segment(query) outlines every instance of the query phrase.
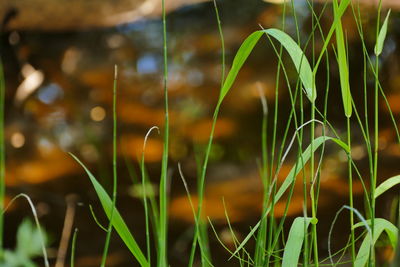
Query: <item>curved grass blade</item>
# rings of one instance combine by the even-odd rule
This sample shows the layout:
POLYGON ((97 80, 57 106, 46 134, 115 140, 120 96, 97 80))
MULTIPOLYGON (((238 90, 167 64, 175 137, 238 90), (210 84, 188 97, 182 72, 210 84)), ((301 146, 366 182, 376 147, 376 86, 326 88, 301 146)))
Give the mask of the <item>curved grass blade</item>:
POLYGON ((261 30, 254 32, 247 37, 240 47, 235 57, 231 68, 221 89, 218 104, 220 105, 232 86, 236 78, 238 73, 259 40, 264 33, 269 35, 276 39, 286 50, 291 58, 297 70, 304 87, 307 96, 311 102, 314 102, 316 98, 316 88, 313 76, 313 72, 308 61, 303 52, 296 42, 287 34, 280 30, 272 28, 271 29, 261 30))
POLYGON ((298 266, 299 259, 304 238, 306 233, 305 232, 312 220, 312 218, 298 217, 293 222, 289 233, 288 240, 285 247, 283 256, 282 267, 289 267, 298 266))
POLYGON ((340 79, 342 98, 343 102, 344 110, 346 117, 351 117, 352 113, 352 101, 350 89, 349 78, 349 71, 348 67, 347 58, 346 48, 342 25, 341 21, 339 8, 337 0, 333 0, 334 13, 335 21, 337 21, 336 28, 335 27, 337 46, 337 58, 338 62, 340 79))
POLYGON ((388 22, 391 12, 391 10, 390 9, 387 15, 379 33, 376 45, 374 51, 376 56, 379 56, 382 52, 383 48, 387 33, 388 22))
MULTIPOLYGON (((148 267, 150 266, 144 255, 138 245, 136 241, 129 230, 125 222, 120 214, 115 207, 114 210, 111 223, 125 244, 140 264, 142 266, 148 267)), ((110 219, 112 208, 112 200, 104 189, 89 170, 86 167, 76 156, 70 153, 70 154, 84 169, 88 175, 97 194, 99 198, 103 208, 108 218, 110 219)))
POLYGON ((305 89, 306 95, 311 102, 315 101, 317 96, 315 83, 312 70, 308 61, 306 57, 301 49, 298 45, 289 35, 282 31, 278 29, 270 28, 272 29, 263 30, 265 33, 275 38, 285 48, 292 60, 295 66, 300 77, 300 79, 305 89))
POLYGON ((242 44, 239 49, 234 58, 232 66, 221 89, 219 98, 218 105, 220 105, 232 86, 234 82, 239 71, 245 62, 260 38, 264 33, 261 31, 256 31, 249 35, 242 44))
POLYGON ((390 189, 396 185, 400 184, 400 175, 399 175, 392 177, 388 179, 382 183, 376 188, 374 196, 375 199, 385 192, 390 189))
MULTIPOLYGON (((370 233, 365 237, 358 252, 356 260, 354 264, 355 267, 364 267, 368 260, 371 249, 375 244, 381 234, 385 231, 387 234, 391 243, 392 247, 396 247, 398 235, 398 231, 397 227, 390 222, 382 218, 374 218, 374 226, 373 237, 372 239, 370 233)), ((355 228, 363 225, 362 223, 358 223, 352 227, 355 228)), ((367 220, 367 224, 371 225, 371 220, 367 220)))
MULTIPOLYGON (((298 157, 297 163, 295 163, 293 167, 287 176, 276 194, 274 198, 274 202, 267 208, 265 213, 263 214, 263 218, 268 215, 271 208, 270 207, 276 204, 284 194, 289 187, 295 180, 296 177, 304 167, 309 160, 311 156, 311 154, 315 152, 323 143, 329 140, 333 141, 343 149, 347 153, 349 153, 349 148, 345 143, 338 139, 331 137, 324 136, 320 136, 312 141, 312 142, 302 154, 302 156, 298 157)), ((251 238, 260 226, 261 219, 252 229, 237 248, 230 258, 234 257, 246 244, 251 238)))

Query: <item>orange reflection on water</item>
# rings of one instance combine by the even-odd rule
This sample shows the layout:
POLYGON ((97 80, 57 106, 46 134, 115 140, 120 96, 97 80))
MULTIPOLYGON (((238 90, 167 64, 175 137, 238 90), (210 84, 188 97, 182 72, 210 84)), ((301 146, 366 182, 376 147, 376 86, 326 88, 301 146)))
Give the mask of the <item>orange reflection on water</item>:
MULTIPOLYGON (((204 211, 203 215, 217 222, 225 222, 225 206, 231 222, 236 222, 262 215, 263 187, 257 171, 244 176, 232 179, 217 182, 213 182, 206 186, 204 202, 203 203, 204 211), (224 208, 223 200, 226 203, 224 208)), ((332 199, 345 199, 348 195, 348 185, 345 180, 328 172, 328 174, 321 177, 320 190, 320 195, 318 204, 319 210, 332 204, 332 199)), ((193 213, 186 195, 175 198, 171 201, 170 212, 173 218, 193 223, 193 213)), ((303 213, 303 183, 302 174, 299 174, 295 184, 294 191, 287 214, 289 216, 299 215, 303 213)), ((274 217, 283 217, 287 203, 287 193, 281 199, 274 207, 274 217)), ((288 165, 283 166, 278 178, 280 185, 288 174, 292 166, 288 165)), ((354 182, 353 189, 353 194, 357 195, 362 193, 362 187, 360 182, 354 182)), ((198 204, 198 199, 197 195, 192 195, 192 203, 196 209, 198 204)), ((309 209, 311 201, 308 198, 307 203, 309 209)), ((308 186, 308 193, 311 188, 308 186)), ((308 180, 307 184, 310 184, 308 180)))
POLYGON ((65 152, 55 147, 43 155, 40 152, 36 158, 26 162, 19 162, 16 160, 7 161, 6 174, 6 182, 7 186, 16 186, 26 184, 36 184, 48 181, 79 172, 80 168, 72 158, 65 152))
MULTIPOLYGON (((141 159, 142 153, 143 152, 144 136, 130 135, 125 135, 121 137, 120 150, 124 155, 128 155, 135 159, 141 159)), ((158 162, 161 160, 163 149, 163 142, 160 140, 150 137, 147 140, 145 151, 145 162, 158 162)))

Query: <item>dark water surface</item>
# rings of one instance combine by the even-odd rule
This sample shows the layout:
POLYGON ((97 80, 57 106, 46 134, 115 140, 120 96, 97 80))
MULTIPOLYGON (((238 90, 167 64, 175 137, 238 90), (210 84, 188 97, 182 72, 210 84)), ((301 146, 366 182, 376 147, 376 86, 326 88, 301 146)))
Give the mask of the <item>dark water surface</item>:
MULTIPOLYGON (((52 238, 50 254, 53 260, 60 239, 66 208, 66 197, 73 195, 77 201, 74 227, 79 228, 76 266, 98 266, 106 234, 97 227, 90 214, 89 205, 93 205, 100 222, 106 223, 95 194, 84 172, 66 152, 72 152, 84 161, 106 188, 111 189, 112 113, 112 89, 114 64, 118 64, 118 170, 119 174, 118 207, 140 243, 144 243, 144 217, 137 187, 133 187, 126 163, 130 163, 138 173, 137 160, 142 150, 143 139, 148 129, 153 126, 163 127, 164 121, 162 79, 162 25, 160 20, 145 20, 113 28, 64 32, 9 32, 2 37, 7 89, 6 97, 7 193, 9 198, 21 192, 27 193, 36 204, 41 221, 52 238)), ((170 165, 172 178, 171 187, 170 257, 172 266, 185 266, 190 251, 192 214, 177 169, 177 162, 181 164, 192 191, 196 190, 196 151, 201 151, 207 141, 211 125, 212 113, 218 98, 221 73, 221 46, 212 3, 205 3, 177 10, 168 16, 169 84, 171 120, 170 165)), ((224 197, 234 228, 241 237, 245 236, 250 226, 256 223, 262 209, 262 189, 257 165, 261 156, 260 134, 262 113, 259 97, 258 84, 263 88, 272 114, 277 59, 266 38, 258 45, 241 71, 234 86, 222 108, 207 178, 206 213, 215 224, 220 235, 226 237, 227 230, 222 202, 224 197)), ((226 46, 226 59, 229 67, 234 55, 244 38, 259 27, 281 27, 282 7, 257 1, 223 1, 219 3, 226 46)), ((323 167, 319 216, 321 253, 326 255, 327 233, 336 211, 347 202, 348 189, 346 156, 333 146, 327 146, 323 167)), ((400 112, 400 77, 399 52, 400 28, 399 13, 393 12, 385 51, 382 56, 382 82, 396 117, 400 112)), ((400 151, 386 110, 382 101, 380 177, 384 179, 399 173, 400 151)), ((357 31, 350 13, 344 18, 349 44, 349 54, 353 94, 356 103, 362 110, 362 53, 357 31)), ((337 75, 333 73, 331 82, 328 117, 339 133, 345 137, 345 120, 343 116, 337 75)), ((159 176, 162 151, 162 138, 154 132, 149 139, 145 156, 151 180, 156 184, 159 176)), ((22 218, 31 214, 27 205, 21 200, 12 206, 6 217, 6 244, 12 247, 17 226, 22 218)), ((114 233, 108 266, 132 266, 133 259, 114 233)), ((368 175, 368 163, 361 133, 356 126, 354 131, 353 156, 363 175, 368 175)), ((279 92, 279 118, 278 135, 282 135, 290 108, 289 96, 285 85, 279 92)), ((373 52, 375 10, 362 9, 368 48, 373 52)), ((302 40, 306 40, 312 22, 306 4, 297 5, 302 40)), ((237 263, 223 264, 229 256, 211 234, 212 255, 216 266, 232 266, 237 263)), ((300 181, 296 188, 289 214, 293 218, 302 214, 302 190, 300 181)), ((377 214, 388 218, 392 196, 388 195, 378 203, 377 214)), ((357 207, 362 208, 362 186, 357 180, 354 187, 357 207)), ((294 152, 282 168, 282 180, 293 165, 294 152)), ((347 237, 341 234, 338 226, 334 246, 342 247, 347 237)), ((288 16, 286 23, 290 34, 295 37, 294 19, 288 16)), ((282 216, 285 202, 277 204, 276 216, 282 216)), ((325 16, 322 25, 327 28, 332 18, 325 16)), ((331 71, 336 74, 336 65, 332 56, 331 71)), ((325 83, 323 73, 318 83, 323 87, 325 83)), ((307 103, 303 110, 308 117, 309 107, 307 103)), ((295 77, 292 69, 288 66, 291 77, 295 77)), ((348 221, 343 213, 343 226, 348 221)))

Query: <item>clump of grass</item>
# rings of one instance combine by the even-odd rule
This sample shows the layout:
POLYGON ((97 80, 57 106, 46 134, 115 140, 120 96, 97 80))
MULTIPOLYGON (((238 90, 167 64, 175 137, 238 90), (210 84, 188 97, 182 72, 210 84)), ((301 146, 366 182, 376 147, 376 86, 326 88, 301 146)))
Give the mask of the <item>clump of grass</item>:
MULTIPOLYGON (((312 32, 302 48, 294 1, 291 4, 296 24, 297 41, 287 34, 284 27, 280 29, 272 28, 255 31, 245 39, 236 54, 229 72, 225 75, 224 39, 216 2, 214 4, 222 46, 222 72, 220 93, 213 115, 212 127, 198 176, 198 207, 193 206, 189 190, 179 166, 179 170, 192 207, 195 224, 192 246, 188 266, 193 266, 198 246, 202 266, 212 266, 212 256, 209 250, 206 223, 202 216, 207 170, 216 123, 225 98, 234 84, 238 74, 258 42, 265 35, 278 58, 275 92, 276 99, 273 114, 272 143, 268 145, 268 123, 269 115, 264 99, 261 140, 262 154, 260 175, 263 183, 264 193, 263 211, 257 224, 252 227, 249 233, 240 243, 231 230, 235 244, 235 251, 230 251, 231 257, 238 259, 240 265, 269 266, 273 265, 296 266, 301 263, 305 266, 318 266, 327 260, 320 260, 318 243, 318 202, 320 187, 320 177, 325 145, 330 141, 347 154, 348 160, 349 204, 341 208, 350 211, 349 243, 338 253, 350 255, 352 266, 376 266, 374 252, 375 244, 384 231, 388 234, 391 246, 396 247, 399 228, 385 219, 376 217, 375 199, 392 187, 400 183, 399 176, 392 177, 377 187, 379 120, 378 106, 380 93, 387 102, 380 83, 378 58, 384 48, 384 44, 389 22, 389 12, 384 22, 380 27, 381 0, 378 9, 375 54, 375 64, 373 64, 365 43, 359 7, 354 7, 350 0, 332 1, 333 20, 328 33, 324 35, 320 22, 321 18, 328 9, 326 3, 320 14, 316 14, 313 3, 308 2, 312 19, 312 32), (348 60, 348 46, 341 18, 351 5, 363 48, 364 66, 364 113, 365 118, 363 122, 352 98, 349 79, 351 71, 348 60), (328 119, 328 94, 330 87, 335 87, 330 83, 329 54, 332 50, 338 64, 343 110, 343 116, 346 120, 346 134, 345 139, 339 135, 328 119), (362 132, 368 153, 370 180, 369 190, 364 184, 366 180, 360 173, 351 155, 352 137, 352 117, 353 113, 362 132), (303 177, 304 215, 293 220, 287 240, 282 232, 296 181, 299 175, 303 177), (284 87, 279 83, 282 74, 290 95, 291 108, 281 145, 277 148, 278 100, 278 93, 284 87), (363 184, 367 207, 364 213, 354 209, 352 186, 353 182, 353 171, 363 184), (367 77, 368 68, 372 70, 374 81, 374 116, 373 141, 369 133, 367 77), (327 73, 323 113, 317 108, 317 96, 322 90, 316 86, 316 80, 320 74, 319 67, 325 58, 327 73), (282 183, 278 184, 278 178, 282 166, 287 156, 295 147, 297 141, 297 157, 291 170, 282 183), (280 221, 273 216, 275 206, 287 193, 287 202, 284 215, 280 221), (296 86, 293 91, 287 69, 294 66, 297 74, 296 86), (253 256, 246 249, 246 244, 255 237, 256 243, 253 256), (310 119, 306 121, 303 109, 305 100, 310 102, 310 119), (321 38, 323 45, 318 55, 314 45, 317 38, 321 38), (315 131, 316 123, 321 124, 324 130, 321 136, 316 136, 315 131), (310 143, 304 142, 305 127, 310 127, 310 143), (283 59, 287 54, 290 58, 292 66, 286 66, 283 59), (355 230, 362 227, 368 230, 357 236, 355 230), (306 51, 311 46, 312 59, 310 64, 306 51), (295 129, 292 139, 287 140, 292 125, 295 129), (325 128, 331 129, 335 136, 326 136, 325 128), (311 216, 308 215, 307 203, 310 198, 311 216), (354 214, 360 219, 360 223, 355 222, 354 214), (298 103, 301 108, 300 112, 295 108, 298 103), (335 34, 336 42, 331 41, 335 34)), ((114 173, 113 194, 111 198, 87 168, 74 156, 87 172, 109 221, 102 264, 104 267, 112 228, 114 228, 141 266, 168 266, 168 204, 168 155, 169 133, 167 70, 167 39, 165 6, 162 0, 163 18, 163 32, 165 113, 164 144, 158 202, 151 196, 149 201, 146 189, 148 180, 144 164, 144 152, 140 161, 143 189, 143 201, 145 209, 146 253, 142 251, 116 207, 116 187, 117 183, 116 162, 116 85, 114 85, 114 99, 113 103, 114 125, 113 138, 114 150, 113 159, 114 173), (155 247, 157 254, 156 264, 151 257, 150 221, 153 226, 155 247)), ((329 249, 329 260, 334 266, 341 263, 335 263, 329 249)), ((285 24, 286 4, 284 4, 283 26, 285 24)), ((392 112, 391 119, 395 123, 392 112)), ((230 227, 228 214, 227 220, 230 227)))

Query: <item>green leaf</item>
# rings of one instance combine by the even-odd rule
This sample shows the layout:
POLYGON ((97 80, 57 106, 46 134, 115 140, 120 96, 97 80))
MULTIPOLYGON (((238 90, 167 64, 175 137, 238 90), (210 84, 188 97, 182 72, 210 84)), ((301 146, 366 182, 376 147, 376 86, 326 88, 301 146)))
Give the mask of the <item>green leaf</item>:
MULTIPOLYGON (((112 224, 123 241, 128 248, 136 259, 137 259, 141 266, 149 267, 150 266, 144 255, 138 245, 128 228, 122 217, 116 208, 114 206, 114 210, 112 220, 112 224)), ((70 153, 70 154, 84 169, 88 175, 97 194, 99 198, 103 208, 108 218, 110 219, 111 213, 112 208, 113 208, 111 199, 107 193, 101 185, 96 179, 93 175, 86 167, 77 157, 70 153)))
MULTIPOLYGON (((274 203, 268 207, 266 211, 263 215, 264 217, 269 213, 270 207, 276 204, 284 194, 289 187, 295 180, 296 177, 304 167, 310 158, 312 153, 313 153, 325 142, 329 140, 333 141, 348 153, 349 153, 349 147, 345 143, 338 139, 330 137, 324 136, 320 136, 312 141, 312 145, 310 144, 302 154, 302 156, 298 158, 297 162, 292 168, 279 189, 274 198, 274 203)), ((230 258, 234 257, 235 254, 239 252, 255 233, 259 227, 261 221, 259 221, 252 229, 250 232, 241 243, 237 248, 230 258)))
POLYGON ((261 31, 256 31, 249 35, 242 44, 239 49, 234 58, 232 66, 221 89, 218 104, 221 104, 226 95, 229 91, 233 84, 236 78, 239 71, 240 70, 260 38, 264 33, 261 31))
POLYGON ((337 21, 336 28, 335 27, 336 36, 338 57, 337 57, 339 68, 340 79, 342 98, 343 102, 344 110, 346 117, 351 117, 352 113, 352 99, 350 90, 349 77, 349 71, 348 67, 347 58, 346 48, 342 25, 340 17, 339 7, 337 1, 338 0, 334 0, 333 3, 334 9, 334 13, 335 21, 337 21))
POLYGON ((297 217, 294 221, 292 225, 288 236, 288 240, 285 247, 283 256, 282 267, 289 267, 298 266, 299 259, 304 238, 306 233, 305 232, 309 225, 312 220, 312 218, 297 217))
POLYGON ((303 153, 302 156, 297 159, 297 163, 295 165, 291 170, 285 179, 275 196, 275 204, 283 195, 289 187, 294 181, 296 176, 298 175, 310 158, 312 153, 313 153, 325 142, 329 140, 333 141, 346 151, 349 154, 349 149, 347 145, 343 142, 338 139, 330 137, 325 136, 321 136, 313 140, 312 145, 310 144, 303 153), (311 152, 311 146, 314 151, 311 152))
POLYGON ((263 34, 264 33, 269 35, 276 39, 286 50, 294 63, 303 85, 307 96, 311 102, 315 101, 317 94, 312 70, 308 61, 302 50, 292 38, 281 30, 271 28, 271 29, 262 30, 254 32, 247 37, 240 47, 233 61, 232 67, 228 74, 226 79, 221 89, 218 104, 220 105, 232 86, 240 70, 255 46, 263 34))
POLYGON ((268 29, 263 31, 277 40, 278 40, 281 45, 285 48, 292 60, 296 68, 301 80, 305 90, 307 96, 311 102, 315 101, 317 96, 315 83, 312 70, 308 61, 305 55, 301 49, 293 39, 289 35, 282 31, 278 29, 273 29, 268 29))
MULTIPOLYGON (((388 236, 392 246, 395 247, 397 243, 398 231, 397 227, 390 222, 382 218, 375 218, 374 221, 374 232, 373 230, 374 235, 372 239, 370 234, 367 234, 363 241, 357 254, 356 260, 354 264, 355 267, 364 267, 368 260, 371 249, 375 244, 378 239, 385 230, 388 236)), ((353 226, 353 228, 361 227, 364 223, 358 223, 353 226)), ((367 224, 371 225, 371 221, 367 220, 367 224)))
POLYGON ((383 48, 387 33, 388 23, 389 18, 391 13, 391 11, 390 9, 381 28, 379 33, 378 38, 374 51, 376 56, 379 56, 382 52, 383 48))
POLYGON ((351 1, 349 0, 342 0, 335 15, 334 20, 328 33, 325 39, 325 41, 317 61, 314 67, 313 73, 315 76, 319 66, 319 65, 330 43, 331 38, 339 22, 341 22, 341 18, 349 5, 351 1))
POLYGON ((398 175, 393 177, 392 177, 388 179, 382 183, 376 188, 374 196, 375 199, 382 194, 396 185, 400 184, 400 175, 398 175))

